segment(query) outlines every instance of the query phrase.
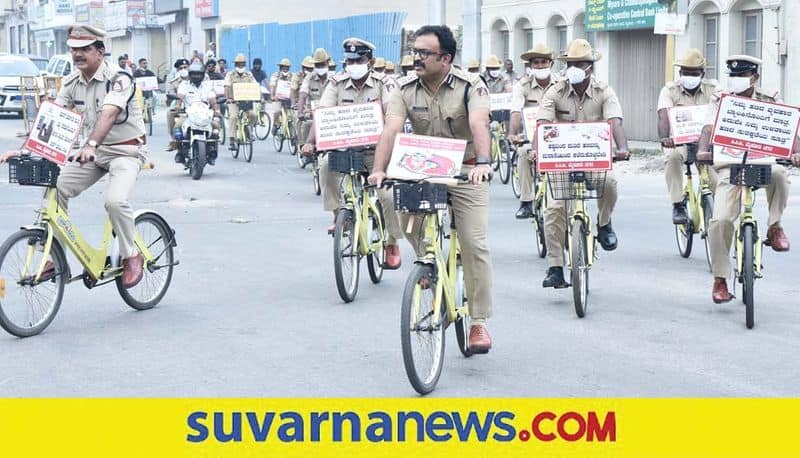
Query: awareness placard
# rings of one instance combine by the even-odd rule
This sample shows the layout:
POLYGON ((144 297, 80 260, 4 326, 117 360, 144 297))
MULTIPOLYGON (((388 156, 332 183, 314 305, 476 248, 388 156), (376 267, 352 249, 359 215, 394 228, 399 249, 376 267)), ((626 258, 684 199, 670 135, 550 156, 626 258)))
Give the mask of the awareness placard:
POLYGON ((146 77, 140 77, 136 78, 136 84, 141 90, 146 91, 155 91, 159 89, 158 84, 158 79, 154 76, 148 76, 146 77))
POLYGON ((503 93, 496 93, 490 94, 490 103, 491 111, 511 110, 513 105, 513 93, 509 92, 505 92, 503 93))
POLYGON ((696 105, 692 106, 679 106, 668 108, 668 116, 671 134, 673 141, 676 145, 682 145, 698 141, 706 121, 707 115, 709 109, 708 105, 696 105))
POLYGON ((525 132, 526 137, 529 141, 535 138, 537 122, 538 111, 538 107, 530 107, 528 108, 523 108, 522 113, 523 120, 525 132))
POLYGON ((45 101, 41 105, 28 138, 22 148, 63 166, 66 162, 75 141, 81 128, 83 119, 82 115, 63 108, 49 101, 45 101))
POLYGON ((374 102, 363 104, 346 105, 331 107, 319 108, 314 111, 316 148, 321 151, 359 146, 373 145, 377 143, 383 130, 383 112, 380 103, 374 102))
POLYGON ((432 177, 451 177, 459 174, 467 144, 465 140, 407 134, 397 134, 395 141, 390 162, 387 171, 387 176, 391 178, 414 180, 432 177))
POLYGON ((602 171, 612 170, 612 162, 611 127, 609 123, 603 122, 594 123, 548 123, 540 124, 537 131, 538 148, 537 153, 537 167, 540 172, 551 172, 581 170, 602 171))
POLYGON ((276 83, 276 87, 274 96, 276 99, 280 99, 284 100, 289 99, 291 95, 290 81, 278 79, 276 83))
POLYGON ((731 95, 724 95, 720 100, 712 137, 712 143, 720 146, 757 152, 777 157, 786 158, 790 157, 800 124, 800 108, 781 104, 758 101, 753 99, 731 95))
POLYGON ((257 101, 261 100, 261 91, 258 83, 253 82, 251 83, 232 83, 232 93, 234 101, 257 101))

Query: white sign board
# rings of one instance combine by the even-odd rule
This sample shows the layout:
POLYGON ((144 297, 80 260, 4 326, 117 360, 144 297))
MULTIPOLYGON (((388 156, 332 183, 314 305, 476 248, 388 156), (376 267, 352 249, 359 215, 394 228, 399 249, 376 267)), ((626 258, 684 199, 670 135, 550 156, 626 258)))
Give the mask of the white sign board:
POLYGON ((66 162, 73 145, 81 128, 83 119, 82 115, 63 108, 49 101, 44 101, 41 106, 36 117, 30 135, 22 148, 63 166, 66 162))
POLYGON ((703 128, 705 124, 709 107, 708 105, 695 105, 693 106, 682 106, 672 107, 668 109, 668 116, 670 125, 671 137, 676 145, 698 142, 703 128))
POLYGON ((281 80, 279 79, 276 84, 275 95, 274 95, 276 99, 280 99, 285 100, 290 99, 291 95, 291 91, 290 82, 286 80, 281 80))
POLYGON ((758 101, 754 99, 730 95, 726 94, 720 99, 712 136, 712 143, 720 146, 762 153, 773 156, 784 158, 790 157, 797 138, 798 128, 800 124, 800 108, 786 105, 758 101))
POLYGON ((139 88, 144 91, 155 91, 159 89, 158 84, 158 79, 154 76, 149 76, 147 77, 140 77, 136 78, 136 83, 139 88))
POLYGON ((381 104, 377 102, 363 104, 345 105, 316 109, 313 114, 315 131, 316 148, 321 151, 359 146, 373 145, 377 143, 383 130, 383 113, 381 104))
POLYGON ((490 103, 491 111, 511 110, 513 105, 513 93, 509 92, 504 93, 496 93, 490 94, 490 103))
POLYGON ((679 14, 664 12, 655 13, 654 22, 654 34, 669 35, 682 35, 685 33, 687 21, 687 14, 679 14))
POLYGON ((535 138, 537 121, 538 113, 538 107, 532 107, 528 108, 523 108, 522 113, 523 120, 526 138, 531 141, 535 138))
POLYGON ((397 134, 395 141, 390 162, 387 171, 387 176, 391 178, 414 180, 433 177, 446 178, 448 179, 460 173, 467 142, 464 140, 406 134, 397 134))
POLYGON ((603 122, 591 123, 546 123, 538 125, 537 136, 537 167, 539 172, 556 172, 590 170, 595 171, 604 171, 611 170, 612 166, 611 128, 609 123, 603 122))

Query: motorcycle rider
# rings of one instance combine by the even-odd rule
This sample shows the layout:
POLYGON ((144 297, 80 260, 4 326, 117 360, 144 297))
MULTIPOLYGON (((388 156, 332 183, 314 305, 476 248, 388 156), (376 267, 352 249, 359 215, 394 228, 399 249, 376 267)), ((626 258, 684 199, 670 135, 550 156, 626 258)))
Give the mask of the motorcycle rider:
MULTIPOLYGON (((216 99, 216 94, 210 84, 203 84, 206 75, 204 66, 198 63, 193 63, 188 69, 189 79, 181 83, 177 92, 178 99, 176 103, 176 110, 181 113, 185 107, 191 106, 191 104, 199 102, 207 103, 210 108, 214 111, 214 117, 212 121, 212 138, 217 138, 219 131, 221 114, 216 99)), ((217 148, 209 148, 207 152, 207 161, 209 165, 214 165, 217 157, 217 148)), ((184 163, 185 158, 182 150, 179 147, 175 157, 175 163, 184 163)), ((186 115, 181 115, 176 120, 175 127, 181 128, 186 119, 186 115)))

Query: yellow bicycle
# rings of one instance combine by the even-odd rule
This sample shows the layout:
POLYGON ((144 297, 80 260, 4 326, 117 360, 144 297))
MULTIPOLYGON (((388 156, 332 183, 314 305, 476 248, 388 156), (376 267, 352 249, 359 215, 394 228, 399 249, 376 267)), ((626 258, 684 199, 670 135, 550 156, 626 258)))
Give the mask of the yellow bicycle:
POLYGON ((360 263, 362 257, 367 256, 367 265, 371 281, 376 284, 382 280, 387 236, 383 216, 383 209, 373 186, 366 184, 366 171, 362 152, 349 150, 327 152, 330 171, 344 173, 340 187, 343 202, 337 213, 333 238, 334 273, 338 292, 343 301, 350 302, 354 300, 358 290, 360 263))
POLYGON ((493 169, 498 172, 500 179, 503 184, 508 184, 511 172, 511 158, 509 142, 506 136, 504 122, 492 122, 491 133, 491 158, 493 165, 493 169))
POLYGON ((144 259, 143 277, 137 285, 128 289, 124 288, 121 281, 122 270, 117 241, 110 222, 106 217, 101 246, 95 249, 84 239, 65 211, 57 202, 56 182, 60 171, 59 166, 49 161, 23 156, 9 161, 9 182, 27 185, 46 187, 42 206, 34 223, 11 235, 0 247, 0 326, 15 336, 26 337, 40 333, 52 322, 61 304, 65 285, 80 279, 89 289, 115 281, 121 298, 131 307, 137 310, 150 309, 160 302, 169 288, 174 267, 180 263, 174 259, 175 233, 162 216, 152 210, 141 210, 135 213, 135 246, 144 259), (73 253, 85 270, 73 278, 64 248, 73 253))
MULTIPOLYGON (((547 178, 546 174, 538 173, 533 162, 531 165, 531 175, 533 178, 532 186, 534 194, 532 205, 533 215, 531 222, 533 226, 538 254, 540 258, 545 258, 547 251, 544 234, 544 211, 547 207, 548 200, 547 183, 547 178)), ((519 178, 519 148, 512 146, 511 161, 511 187, 515 198, 519 198, 521 192, 519 178)), ((527 140, 520 144, 529 144, 527 140)))
POLYGON ((713 213, 714 199, 710 186, 707 165, 697 163, 697 143, 685 145, 687 149, 686 172, 687 181, 684 190, 683 202, 688 214, 687 223, 675 225, 676 240, 679 252, 682 257, 687 258, 691 255, 694 234, 698 234, 705 241, 705 252, 709 271, 711 266, 710 250, 708 240, 708 227, 713 213), (696 165, 699 175, 699 185, 695 187, 691 168, 692 164, 696 165))
POLYGON ((234 159, 238 158, 240 151, 244 151, 244 157, 247 162, 251 162, 253 155, 253 145, 254 141, 253 132, 253 126, 250 125, 250 121, 248 116, 248 112, 252 107, 253 102, 248 102, 241 101, 237 102, 238 107, 238 117, 236 121, 236 145, 231 145, 231 152, 234 159))
POLYGON ((288 102, 281 102, 280 122, 275 124, 273 135, 273 142, 276 152, 281 152, 285 141, 289 141, 290 151, 290 155, 296 155, 298 151, 297 136, 295 126, 296 122, 294 118, 294 111, 290 109, 286 106, 288 102))

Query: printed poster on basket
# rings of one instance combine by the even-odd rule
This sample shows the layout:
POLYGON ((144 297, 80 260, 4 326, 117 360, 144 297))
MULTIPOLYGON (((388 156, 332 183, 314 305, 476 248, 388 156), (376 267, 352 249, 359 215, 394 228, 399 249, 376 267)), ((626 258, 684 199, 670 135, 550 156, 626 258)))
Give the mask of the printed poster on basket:
POLYGON ((61 107, 49 101, 45 101, 41 105, 28 138, 23 146, 23 149, 63 166, 66 162, 80 131, 84 116, 61 107))
POLYGON ((539 172, 590 171, 607 171, 612 169, 612 151, 611 128, 609 123, 603 122, 587 123, 546 123, 538 125, 537 134, 538 147, 537 154, 537 164, 539 172))
POLYGON ((720 99, 712 136, 712 143, 719 146, 753 152, 781 158, 789 158, 793 150, 800 124, 800 108, 792 106, 767 102, 726 94, 720 99))
POLYGON ((463 140, 407 134, 397 134, 395 141, 391 159, 387 171, 387 177, 410 180, 416 180, 433 177, 450 178, 460 173, 467 142, 463 140))

